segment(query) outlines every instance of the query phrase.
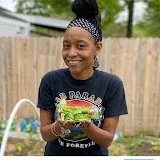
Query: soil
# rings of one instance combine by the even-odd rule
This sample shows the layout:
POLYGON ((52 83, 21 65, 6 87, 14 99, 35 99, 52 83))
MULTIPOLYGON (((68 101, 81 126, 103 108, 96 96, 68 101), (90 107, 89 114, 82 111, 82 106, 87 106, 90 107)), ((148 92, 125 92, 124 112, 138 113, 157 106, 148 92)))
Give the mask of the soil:
MULTIPOLYGON (((42 141, 38 141, 33 139, 25 139, 9 138, 7 144, 5 154, 5 156, 43 156, 44 150, 45 142, 42 141)), ((137 148, 137 152, 139 156, 160 156, 160 152, 156 151, 155 151, 152 149, 153 145, 152 144, 147 142, 143 142, 143 144, 137 148)), ((127 156, 127 151, 125 154, 125 150, 123 146, 119 147, 124 149, 123 150, 124 156, 127 156)))
POLYGON ((146 142, 145 141, 142 145, 137 148, 137 151, 140 156, 160 156, 160 152, 158 151, 154 151, 152 148, 155 146, 150 143, 146 142))
POLYGON ((44 152, 44 148, 45 144, 43 141, 39 141, 34 139, 23 139, 13 138, 9 138, 7 143, 5 152, 5 156, 42 156, 44 152))

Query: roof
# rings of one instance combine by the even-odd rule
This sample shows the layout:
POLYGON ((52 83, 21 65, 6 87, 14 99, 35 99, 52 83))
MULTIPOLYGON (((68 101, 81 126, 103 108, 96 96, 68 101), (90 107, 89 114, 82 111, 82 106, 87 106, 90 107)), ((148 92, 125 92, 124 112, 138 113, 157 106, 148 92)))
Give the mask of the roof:
POLYGON ((17 15, 13 15, 13 12, 10 11, 0 6, 0 15, 3 16, 13 19, 20 20, 18 21, 28 22, 26 21, 25 20, 21 18, 16 16, 17 15))
POLYGON ((5 11, 9 11, 9 10, 5 8, 0 5, 0 11, 3 11, 1 10, 5 11))
POLYGON ((44 28, 49 28, 57 30, 63 30, 61 31, 65 30, 70 22, 71 21, 54 18, 41 16, 30 15, 27 15, 14 13, 13 15, 15 15, 15 16, 20 18, 26 21, 30 22, 30 24, 37 26, 46 27, 44 28))
POLYGON ((0 6, 0 15, 5 16, 9 18, 10 18, 30 23, 31 25, 43 27, 52 29, 62 31, 64 31, 67 27, 70 22, 71 21, 65 20, 54 18, 41 16, 29 15, 21 14, 10 11, 0 6))

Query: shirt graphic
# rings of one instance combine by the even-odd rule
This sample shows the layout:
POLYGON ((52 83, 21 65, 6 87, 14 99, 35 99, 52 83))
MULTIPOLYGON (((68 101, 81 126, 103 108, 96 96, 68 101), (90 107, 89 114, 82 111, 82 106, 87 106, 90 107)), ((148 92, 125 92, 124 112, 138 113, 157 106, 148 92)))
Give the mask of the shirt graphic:
MULTIPOLYGON (((91 107, 98 112, 100 116, 99 116, 100 118, 95 120, 95 119, 92 120, 99 128, 101 124, 101 118, 103 114, 104 109, 105 108, 101 106, 101 98, 98 97, 96 100, 94 95, 88 96, 86 96, 90 94, 84 91, 81 95, 79 91, 75 92, 71 91, 69 91, 69 100, 65 93, 60 93, 58 98, 57 96, 56 99, 56 107, 61 100, 65 99, 66 101, 66 105, 72 108, 77 107, 77 106, 82 108, 86 108, 91 107)), ((73 128, 70 133, 64 137, 62 139, 73 142, 83 141, 88 139, 87 135, 79 128, 73 128)), ((55 115, 55 119, 57 119, 58 115, 58 113, 56 109, 55 115)))

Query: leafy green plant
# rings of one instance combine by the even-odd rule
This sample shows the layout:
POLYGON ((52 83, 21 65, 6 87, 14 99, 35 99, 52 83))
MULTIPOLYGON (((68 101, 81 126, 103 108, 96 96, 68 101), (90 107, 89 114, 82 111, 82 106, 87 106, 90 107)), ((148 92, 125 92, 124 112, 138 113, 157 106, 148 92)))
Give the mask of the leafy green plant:
POLYGON ((68 106, 65 100, 63 98, 63 101, 62 99, 58 105, 58 109, 61 113, 61 117, 63 121, 66 120, 73 120, 75 122, 80 122, 86 120, 84 121, 89 121, 91 119, 97 119, 99 118, 99 114, 97 110, 95 110, 97 109, 91 106, 86 108, 85 108, 78 106, 72 107, 68 106))
POLYGON ((16 147, 17 147, 17 151, 19 152, 23 152, 22 151, 24 147, 24 144, 20 143, 18 143, 16 147))
POLYGON ((160 145, 157 145, 153 147, 152 146, 152 150, 160 152, 160 145))
POLYGON ((2 141, 3 134, 0 130, 0 143, 1 145, 2 141))

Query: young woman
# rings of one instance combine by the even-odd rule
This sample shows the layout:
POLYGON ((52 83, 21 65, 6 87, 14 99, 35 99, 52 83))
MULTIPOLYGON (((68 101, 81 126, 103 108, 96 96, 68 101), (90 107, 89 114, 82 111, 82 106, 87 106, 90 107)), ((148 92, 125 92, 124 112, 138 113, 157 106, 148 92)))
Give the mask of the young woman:
POLYGON ((101 156, 108 156, 108 147, 112 141, 117 127, 120 115, 127 114, 127 110, 124 89, 123 84, 119 77, 96 69, 98 66, 98 62, 96 56, 100 53, 102 46, 102 39, 101 24, 97 17, 98 15, 98 6, 95 0, 74 0, 72 7, 72 11, 78 16, 72 21, 71 21, 66 30, 64 35, 63 44, 62 56, 68 68, 56 70, 47 73, 42 78, 39 90, 38 103, 40 110, 41 132, 43 139, 47 142, 44 155, 57 156, 94 156, 92 155, 101 156), (95 110, 98 111, 99 117, 98 119, 91 119, 89 120, 81 119, 78 124, 71 120, 63 121, 62 119, 63 109, 57 109, 60 105, 65 106, 65 105, 74 107, 78 106, 86 108, 90 106, 95 110))

